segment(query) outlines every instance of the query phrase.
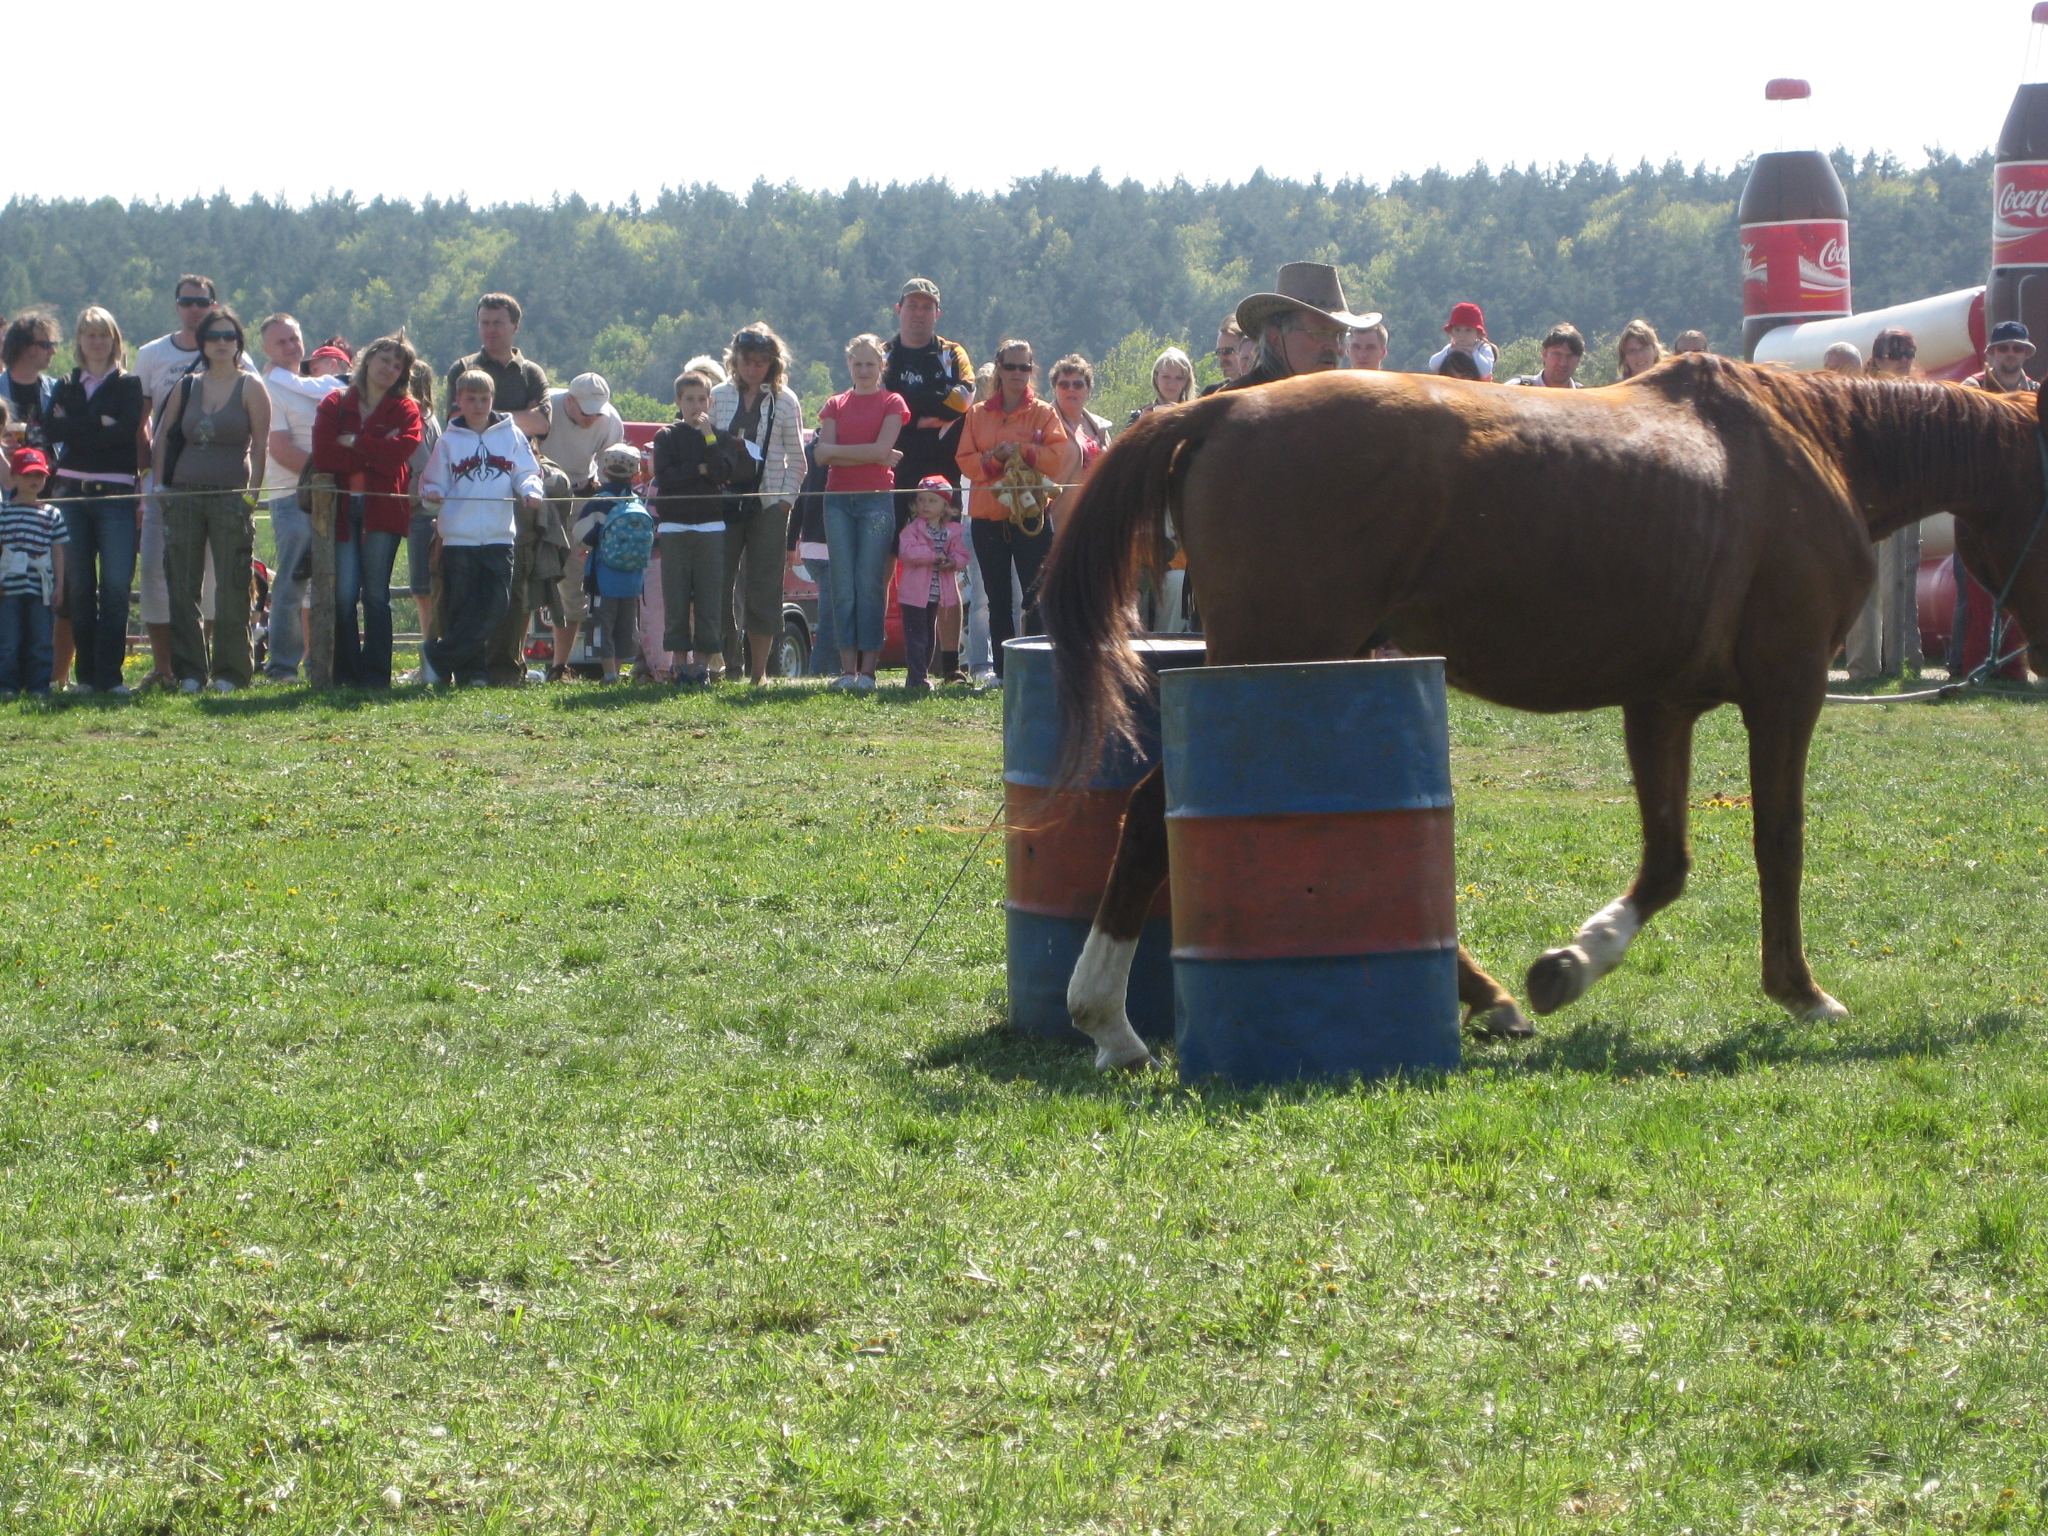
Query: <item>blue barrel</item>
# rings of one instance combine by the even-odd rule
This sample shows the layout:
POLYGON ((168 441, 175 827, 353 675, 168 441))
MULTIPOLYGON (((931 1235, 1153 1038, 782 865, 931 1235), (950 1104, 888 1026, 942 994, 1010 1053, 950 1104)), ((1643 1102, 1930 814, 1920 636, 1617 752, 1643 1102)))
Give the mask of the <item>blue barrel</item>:
MULTIPOLYGON (((1071 1024, 1066 991, 1113 866, 1129 791, 1158 763, 1158 708, 1155 696, 1138 700, 1139 750, 1108 749, 1087 783, 1060 791, 1054 787, 1060 748, 1052 645, 1043 638, 1011 640, 1004 647, 1004 742, 1007 962, 1010 1021, 1019 1032, 1086 1045, 1093 1043, 1071 1024)), ((1167 889, 1163 886, 1140 939, 1129 982, 1126 1008, 1134 1028, 1148 1040, 1167 1040, 1175 1030, 1167 889)), ((1205 651, 1201 638, 1148 637, 1136 643, 1149 669, 1200 665, 1205 651)))
POLYGON ((1192 668, 1162 676, 1162 707, 1179 1067, 1185 1082, 1215 1076, 1248 1085, 1454 1067, 1460 1062, 1452 808, 1445 685, 1439 659, 1192 668))

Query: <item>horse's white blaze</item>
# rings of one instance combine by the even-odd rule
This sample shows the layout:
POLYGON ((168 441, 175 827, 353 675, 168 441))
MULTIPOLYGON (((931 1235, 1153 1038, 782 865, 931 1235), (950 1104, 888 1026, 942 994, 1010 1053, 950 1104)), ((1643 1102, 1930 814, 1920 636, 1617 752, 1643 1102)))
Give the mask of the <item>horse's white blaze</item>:
POLYGON ((1097 1043, 1097 1070, 1145 1065, 1152 1059, 1149 1050, 1128 1021, 1125 1004, 1129 977, 1138 941, 1111 938, 1099 927, 1091 929, 1070 982, 1067 997, 1073 1023, 1097 1043))
POLYGON ((1586 980, 1588 985, 1614 970, 1621 962, 1634 938, 1641 931, 1642 923, 1634 904, 1625 896, 1613 902, 1587 920, 1575 936, 1575 945, 1584 956, 1589 973, 1586 980))

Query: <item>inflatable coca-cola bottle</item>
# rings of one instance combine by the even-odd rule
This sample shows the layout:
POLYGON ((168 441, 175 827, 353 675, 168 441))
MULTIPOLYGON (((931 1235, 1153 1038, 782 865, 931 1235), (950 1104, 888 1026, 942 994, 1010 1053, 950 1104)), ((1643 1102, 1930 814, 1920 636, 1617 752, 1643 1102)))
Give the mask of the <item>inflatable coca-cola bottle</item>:
MULTIPOLYGON (((2048 336, 2048 84, 2040 80, 2045 68, 2042 29, 2048 26, 2048 0, 2034 5, 2027 68, 2005 120, 1997 146, 1994 186, 1993 256, 1986 300, 1986 326, 2009 320, 2023 321, 2035 335, 2048 336)), ((2030 372, 2040 378, 2048 364, 2048 346, 2027 364, 2030 372)))
POLYGON ((1744 316, 1743 355, 1752 358, 1759 338, 1775 327, 1846 315, 1851 312, 1848 211, 1845 193, 1828 156, 1813 146, 1810 128, 1794 103, 1804 103, 1811 95, 1805 80, 1775 79, 1766 84, 1765 100, 1780 104, 1781 149, 1758 155, 1737 208, 1742 252, 1744 316), (1783 148, 1783 140, 1804 139, 1805 147, 1783 148))

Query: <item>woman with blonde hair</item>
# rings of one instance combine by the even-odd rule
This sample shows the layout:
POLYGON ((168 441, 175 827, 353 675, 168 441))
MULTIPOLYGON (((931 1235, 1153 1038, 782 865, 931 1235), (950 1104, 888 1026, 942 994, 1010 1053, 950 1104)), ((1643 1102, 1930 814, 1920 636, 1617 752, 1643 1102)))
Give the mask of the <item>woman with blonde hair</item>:
POLYGON ((814 456, 826 469, 824 518, 841 673, 833 689, 872 692, 883 643, 889 572, 896 545, 894 470, 903 457, 895 442, 912 415, 903 397, 880 384, 886 363, 884 342, 874 334, 861 334, 848 342, 845 355, 852 387, 821 406, 814 456))
POLYGON ((758 321, 736 333, 725 355, 726 380, 711 391, 711 424, 732 449, 737 470, 726 487, 723 589, 729 594, 724 629, 726 670, 734 672, 744 661, 751 684, 765 685, 771 649, 783 630, 782 597, 788 517, 806 472, 801 401, 787 385, 791 357, 782 339, 766 324, 758 321), (743 621, 747 651, 743 659, 739 639, 743 621))
POLYGON ((1653 367, 1667 356, 1657 332, 1647 321, 1638 318, 1630 321, 1620 334, 1617 345, 1618 379, 1626 380, 1653 367))
POLYGON ((1127 425, 1133 424, 1142 416, 1163 406, 1189 402, 1197 396, 1193 363, 1188 354, 1180 347, 1168 347, 1160 353, 1152 368, 1150 377, 1155 399, 1131 412, 1127 425))
POLYGON ((137 444, 146 409, 139 376, 126 371, 128 352, 116 318, 104 308, 90 305, 78 315, 72 344, 78 365, 57 385, 43 426, 58 465, 50 489, 63 510, 67 530, 66 583, 76 682, 80 691, 128 695, 123 679, 129 600, 139 549, 141 512, 137 488, 137 444))

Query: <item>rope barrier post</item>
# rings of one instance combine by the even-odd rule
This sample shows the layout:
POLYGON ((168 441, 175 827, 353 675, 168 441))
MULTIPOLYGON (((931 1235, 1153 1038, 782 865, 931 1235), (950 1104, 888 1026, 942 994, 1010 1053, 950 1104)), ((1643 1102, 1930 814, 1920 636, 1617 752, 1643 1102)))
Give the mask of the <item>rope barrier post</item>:
MULTIPOLYGON (((315 688, 325 689, 333 687, 333 671, 336 592, 335 550, 335 483, 331 474, 317 473, 312 477, 311 544, 311 620, 308 641, 307 668, 309 684, 315 688)), ((296 616, 287 616, 287 622, 295 621, 296 616)))

